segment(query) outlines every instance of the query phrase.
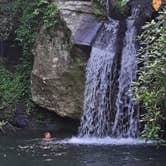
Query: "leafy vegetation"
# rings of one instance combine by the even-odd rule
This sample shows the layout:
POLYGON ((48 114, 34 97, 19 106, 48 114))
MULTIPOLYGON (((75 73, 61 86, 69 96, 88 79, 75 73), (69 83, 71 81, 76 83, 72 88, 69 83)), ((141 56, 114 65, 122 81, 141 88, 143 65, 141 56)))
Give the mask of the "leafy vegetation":
POLYGON ((0 109, 3 109, 9 106, 9 105, 13 105, 13 107, 15 107, 14 105, 21 100, 22 95, 25 90, 24 88, 24 84, 21 82, 22 78, 20 74, 12 74, 3 67, 1 65, 0 70, 0 87, 1 101, 1 105, 0 109))
MULTIPOLYGON (((128 0, 110 0, 111 5, 116 6, 116 5, 120 7, 122 7, 126 5, 128 1, 129 3, 129 0, 128 0)), ((94 0, 95 2, 104 7, 105 6, 105 2, 107 1, 101 0, 94 0)))
POLYGON ((30 78, 33 62, 33 54, 32 52, 36 36, 41 26, 44 26, 45 30, 55 26, 58 20, 58 11, 56 7, 49 2, 49 0, 14 0, 12 9, 14 16, 17 20, 17 24, 15 33, 17 38, 16 39, 19 43, 19 44, 22 49, 22 54, 21 63, 17 67, 15 74, 12 74, 8 71, 1 65, 0 70, 0 84, 1 110, 5 108, 10 106, 14 111, 16 106, 20 102, 24 102, 26 109, 27 113, 30 113, 33 105, 31 101, 30 84, 30 78))
POLYGON ((166 6, 163 6, 161 11, 159 12, 159 16, 154 20, 148 23, 143 27, 144 31, 139 38, 140 42, 142 45, 138 55, 139 57, 140 68, 138 73, 139 77, 138 81, 135 85, 135 93, 137 100, 144 104, 144 107, 146 111, 142 117, 142 120, 144 124, 144 129, 142 133, 142 137, 148 139, 160 140, 162 136, 162 130, 161 125, 165 119, 166 115, 166 102, 165 104, 166 98, 166 6))
POLYGON ((126 6, 129 1, 130 0, 117 0, 119 1, 115 1, 115 5, 114 5, 117 11, 119 11, 120 14, 124 14, 126 10, 126 6))
MULTIPOLYGON (((116 11, 117 11, 117 15, 124 15, 126 8, 126 6, 129 1, 130 0, 111 0, 109 1, 110 5, 109 3, 110 6, 109 6, 111 10, 110 12, 113 13, 116 11)), ((93 0, 94 4, 96 5, 95 8, 96 15, 106 15, 106 9, 105 11, 106 5, 105 6, 106 2, 105 0, 93 0)))

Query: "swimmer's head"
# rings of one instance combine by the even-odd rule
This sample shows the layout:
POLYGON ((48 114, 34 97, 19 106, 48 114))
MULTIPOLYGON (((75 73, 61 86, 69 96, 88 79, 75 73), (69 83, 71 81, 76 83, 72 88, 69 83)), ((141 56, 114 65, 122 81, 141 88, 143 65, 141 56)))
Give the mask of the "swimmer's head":
POLYGON ((47 132, 44 134, 44 138, 47 139, 51 139, 52 137, 51 133, 49 132, 47 132))

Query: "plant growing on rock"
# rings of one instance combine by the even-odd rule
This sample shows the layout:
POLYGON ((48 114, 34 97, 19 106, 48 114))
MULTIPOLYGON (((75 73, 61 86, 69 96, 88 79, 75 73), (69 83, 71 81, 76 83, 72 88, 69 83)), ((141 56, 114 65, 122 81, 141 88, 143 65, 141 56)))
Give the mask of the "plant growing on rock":
POLYGON ((16 106, 19 102, 23 102, 26 106, 27 113, 30 113, 33 105, 31 101, 30 83, 30 79, 33 62, 33 54, 32 52, 36 37, 37 34, 41 26, 44 26, 45 30, 55 26, 58 22, 58 11, 55 5, 54 5, 48 0, 24 0, 26 1, 18 0, 14 0, 12 8, 14 16, 16 20, 16 27, 15 31, 16 35, 16 39, 19 43, 20 47, 22 48, 22 52, 21 63, 17 67, 16 72, 13 74, 8 71, 1 64, 0 69, 0 92, 1 104, 0 108, 1 110, 7 107, 12 107, 15 111, 16 106))

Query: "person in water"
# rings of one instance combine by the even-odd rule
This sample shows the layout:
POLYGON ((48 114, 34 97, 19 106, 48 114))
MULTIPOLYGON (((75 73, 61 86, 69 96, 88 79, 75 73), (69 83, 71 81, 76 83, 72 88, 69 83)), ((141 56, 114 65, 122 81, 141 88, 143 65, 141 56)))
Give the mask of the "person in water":
POLYGON ((44 136, 43 140, 46 141, 52 141, 53 139, 53 138, 50 132, 46 132, 44 135, 44 136))

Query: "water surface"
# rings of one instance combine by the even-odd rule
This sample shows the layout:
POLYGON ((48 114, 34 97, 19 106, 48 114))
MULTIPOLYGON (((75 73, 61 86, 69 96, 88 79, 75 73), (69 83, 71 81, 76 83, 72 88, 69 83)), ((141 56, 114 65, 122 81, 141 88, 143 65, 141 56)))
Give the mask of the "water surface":
POLYGON ((108 166, 166 166, 166 147, 164 146, 157 148, 151 144, 147 145, 148 144, 142 144, 128 145, 122 144, 118 145, 104 144, 82 144, 71 142, 64 142, 63 136, 57 138, 57 142, 47 143, 42 142, 42 141, 34 136, 33 137, 27 136, 16 137, 12 136, 13 137, 0 137, 0 166, 48 166, 108 166))

